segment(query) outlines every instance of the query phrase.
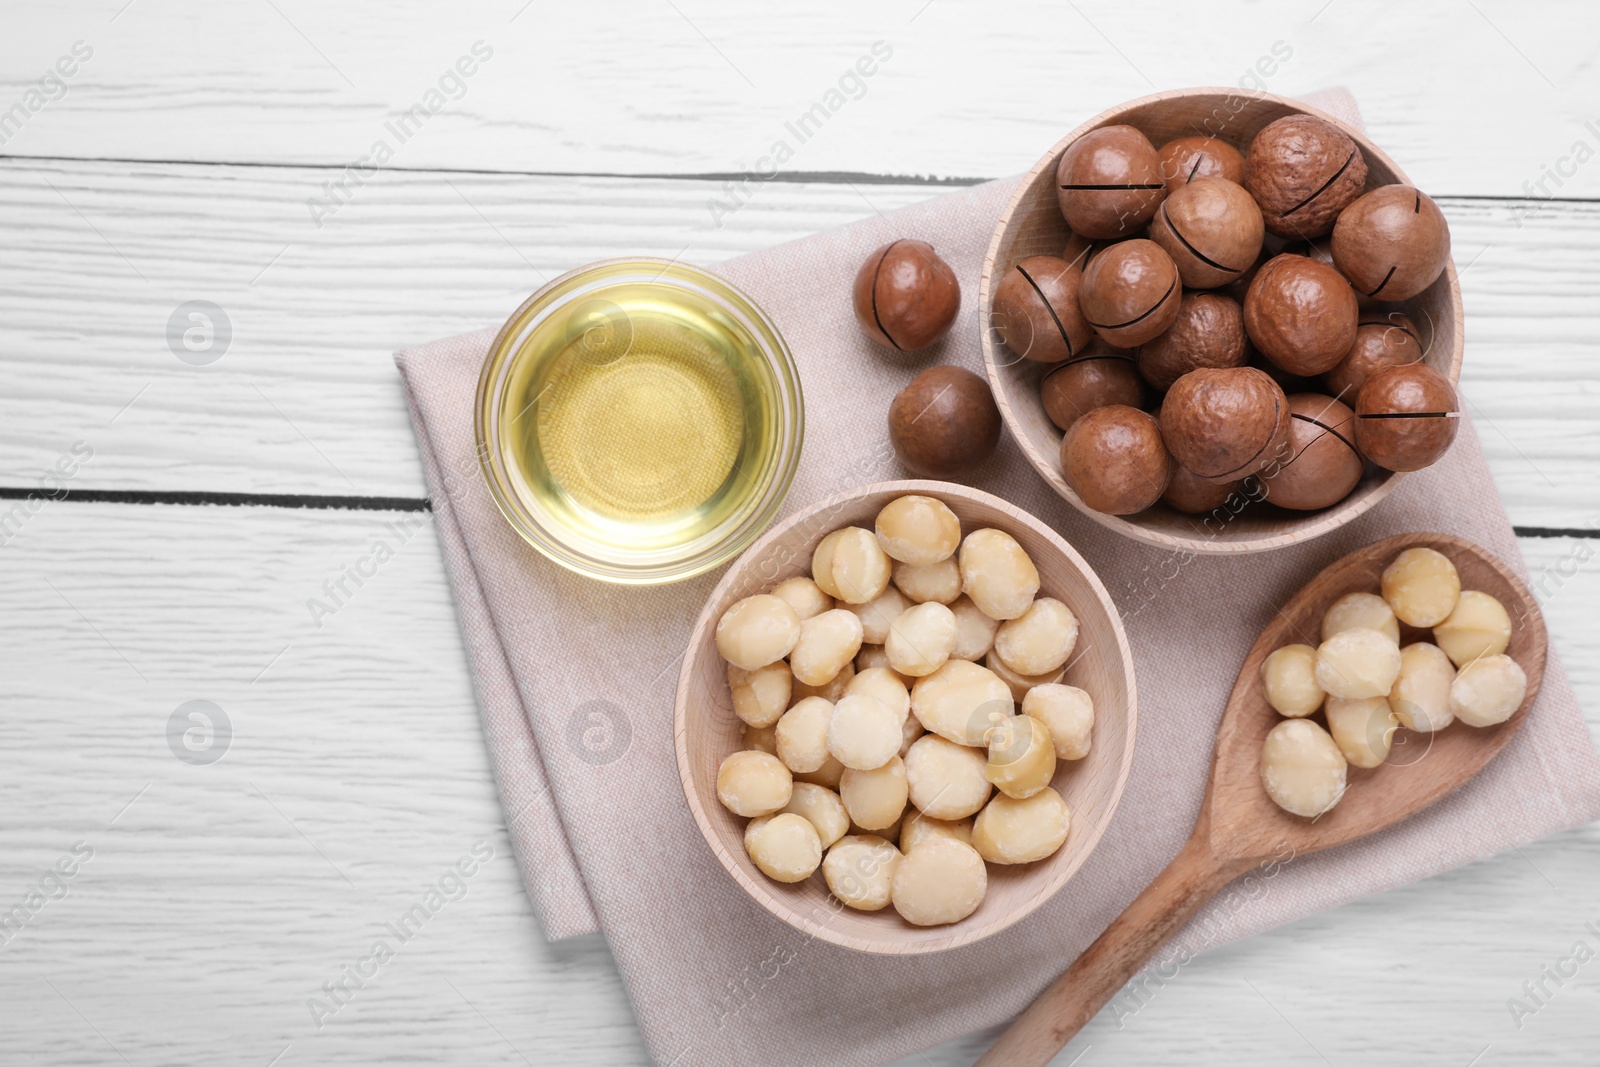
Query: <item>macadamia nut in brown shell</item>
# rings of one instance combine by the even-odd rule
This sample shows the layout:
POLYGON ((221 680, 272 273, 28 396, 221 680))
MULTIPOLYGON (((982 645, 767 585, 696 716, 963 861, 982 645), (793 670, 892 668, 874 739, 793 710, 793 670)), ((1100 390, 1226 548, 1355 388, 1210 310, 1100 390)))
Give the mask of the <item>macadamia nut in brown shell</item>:
POLYGON ((1314 510, 1330 506, 1345 498, 1360 481, 1365 466, 1354 444, 1353 411, 1334 398, 1311 393, 1297 393, 1287 397, 1291 414, 1288 458, 1265 471, 1267 498, 1273 504, 1293 510, 1314 510))
POLYGON ((1150 238, 1172 257, 1184 285, 1193 288, 1213 288, 1239 277, 1254 264, 1263 244, 1264 230, 1260 209, 1247 191, 1239 184, 1220 178, 1197 178, 1170 195, 1161 205, 1150 225, 1150 238))
POLYGON ((1423 362, 1389 368, 1372 375, 1362 387, 1356 402, 1356 443, 1365 457, 1391 471, 1415 471, 1433 464, 1449 449, 1459 428, 1459 411, 1456 390, 1445 376, 1423 362))
POLYGON ((1313 238, 1329 233, 1338 215, 1360 195, 1369 171, 1360 149, 1349 136, 1328 121, 1308 115, 1287 115, 1263 127, 1252 140, 1245 157, 1245 186, 1260 206, 1267 231, 1283 237, 1313 238))
POLYGON ((1349 353, 1356 339, 1358 315, 1356 293, 1336 269, 1307 257, 1286 253, 1273 258, 1260 269, 1246 294, 1243 307, 1245 329, 1251 342, 1273 363, 1294 375, 1311 376, 1331 370, 1349 353))
POLYGON ((1171 257, 1152 241, 1140 238, 1119 242, 1094 256, 1086 268, 1079 290, 1080 306, 1089 324, 1107 344, 1126 348, 1135 347, 1155 338, 1173 323, 1178 314, 1182 291, 1181 281, 1171 257))
POLYGON ((1215 177, 1242 184, 1244 180, 1245 166, 1243 155, 1233 145, 1213 137, 1201 135, 1188 135, 1164 143, 1159 150, 1160 169, 1167 186, 1169 195, 1198 178, 1215 177))
POLYGON ((1369 297, 1387 301, 1406 300, 1428 288, 1443 272, 1451 251, 1448 225, 1435 202, 1417 189, 1403 185, 1380 186, 1356 200, 1341 212, 1333 229, 1331 247, 1335 265, 1356 290, 1369 297))
POLYGON ((1137 513, 1153 505, 1164 493, 1173 467, 1158 421, 1148 413, 1129 406, 1115 405, 1095 409, 1072 424, 1062 441, 1060 459, 1064 480, 1087 506, 1102 513, 1124 515, 1137 513))
POLYGON ((1021 260, 1003 275, 995 289, 990 324, 996 334, 1015 355, 1038 362, 1053 363, 1071 358, 1087 346, 1094 334, 1079 308, 1078 292, 1082 277, 1081 270, 1060 259, 1049 256, 1032 256, 1021 260))
POLYGON ((1341 361, 1323 376, 1324 387, 1329 394, 1353 405, 1360 389, 1372 375, 1385 368, 1421 362, 1426 354, 1417 328, 1409 317, 1399 312, 1391 312, 1385 315, 1370 313, 1358 323, 1356 339, 1351 349, 1341 361))
POLYGON ((1057 365, 1048 372, 1041 383, 1041 398, 1047 415, 1058 428, 1065 431, 1082 415, 1097 408, 1118 404, 1140 407, 1144 398, 1144 387, 1133 358, 1127 354, 1110 348, 1097 340, 1084 355, 1057 365))
POLYGON ((1223 294, 1210 292, 1185 292, 1181 299, 1178 313, 1172 325, 1160 335, 1140 346, 1137 352, 1138 371, 1150 385, 1159 390, 1169 389, 1184 374, 1203 367, 1224 368, 1243 366, 1249 355, 1241 306, 1237 301, 1223 294))
POLYGON ((1290 416, 1287 399, 1280 387, 1265 373, 1251 367, 1194 370, 1177 381, 1164 399, 1160 414, 1160 433, 1177 462, 1200 477, 1216 481, 1243 479, 1287 454, 1290 416))
POLYGON ((1074 141, 1063 153, 1057 167, 1058 205, 1071 231, 1084 237, 1097 239, 1122 237, 1138 231, 1152 216, 1167 193, 1158 154, 1146 135, 1128 125, 1112 125, 1093 130, 1074 141))
POLYGON ((960 286, 952 269, 926 242, 902 238, 872 252, 859 271, 853 287, 853 303, 858 322, 869 337, 885 347, 907 351, 921 349, 942 337, 956 317, 960 303, 960 286))

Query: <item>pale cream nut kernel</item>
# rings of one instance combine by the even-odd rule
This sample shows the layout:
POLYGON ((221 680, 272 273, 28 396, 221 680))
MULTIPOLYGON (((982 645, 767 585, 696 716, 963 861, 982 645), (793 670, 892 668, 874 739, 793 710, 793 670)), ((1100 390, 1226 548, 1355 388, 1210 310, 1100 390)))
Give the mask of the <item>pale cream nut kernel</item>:
POLYGON ((1512 627, 1508 612, 1496 598, 1482 591, 1468 590, 1461 592, 1455 608, 1447 619, 1433 627, 1434 641, 1459 668, 1481 657, 1501 654, 1508 648, 1512 627))
POLYGON ((820 686, 830 681, 854 659, 862 644, 862 625, 860 619, 850 611, 836 608, 809 619, 799 625, 798 639, 793 646, 789 661, 795 679, 807 685, 820 686))
POLYGON ((1398 723, 1386 698, 1380 697, 1348 699, 1333 697, 1327 700, 1325 710, 1329 731, 1345 758, 1351 765, 1362 768, 1374 768, 1384 763, 1388 756, 1398 723))
POLYGON ((899 846, 902 853, 908 853, 919 843, 933 837, 948 837, 970 845, 974 820, 969 817, 956 820, 942 820, 931 817, 919 811, 912 810, 903 820, 899 836, 899 846))
POLYGON ((1086 757, 1091 750, 1094 710, 1092 698, 1085 690, 1068 685, 1053 683, 1032 687, 1021 701, 1022 713, 1040 720, 1048 729, 1058 760, 1077 760, 1086 757))
POLYGON ((797 576, 781 582, 772 590, 772 594, 790 604, 801 622, 832 609, 835 605, 832 597, 828 594, 812 579, 804 576, 797 576))
POLYGON ((1053 598, 1041 597, 1033 602, 1022 615, 1001 624, 996 632, 993 651, 1010 669, 1023 676, 1035 676, 1049 673, 1066 664, 1075 648, 1079 627, 1077 618, 1067 605, 1053 598))
POLYGON ((864 644, 855 661, 855 668, 858 673, 874 668, 888 669, 898 677, 908 689, 913 680, 894 672, 889 662, 886 651, 881 645, 864 644))
POLYGON ((788 768, 774 756, 760 751, 743 751, 730 754, 720 764, 717 777, 717 795, 722 804, 737 816, 752 817, 770 814, 781 809, 788 803, 792 793, 792 776, 788 768))
POLYGON ((927 676, 937 670, 949 659, 958 635, 958 624, 955 616, 948 607, 937 603, 924 603, 916 605, 901 613, 890 627, 885 647, 892 669, 903 675, 916 678, 927 676))
POLYGON ((897 841, 904 816, 896 819, 886 827, 870 830, 857 824, 853 820, 850 829, 850 836, 879 836, 890 842, 897 841))
POLYGON ((794 781, 818 785, 837 791, 839 790, 845 768, 831 753, 816 771, 793 773, 794 781))
POLYGON ((957 640, 951 654, 953 658, 976 662, 984 658, 992 648, 999 622, 984 614, 970 598, 963 595, 949 605, 957 620, 958 630, 957 640))
POLYGON ((902 680, 900 675, 887 667, 875 667, 858 671, 845 689, 846 694, 863 694, 875 697, 893 710, 903 724, 910 712, 909 688, 902 680))
POLYGON ((827 682, 818 686, 807 685, 796 679, 791 684, 790 708, 807 697, 820 697, 834 703, 847 692, 849 683, 853 681, 856 672, 853 662, 845 664, 835 676, 827 682))
POLYGON ((973 826, 972 844, 983 859, 996 864, 1019 864, 1039 861, 1056 853, 1069 837, 1071 818, 1067 803, 1052 787, 1020 800, 1003 794, 995 796, 977 817, 973 826))
POLYGON ((867 771, 845 768, 838 791, 854 826, 868 830, 885 831, 897 823, 905 809, 908 796, 907 776, 904 762, 897 756, 879 768, 867 771))
POLYGON ((931 564, 918 566, 897 562, 893 564, 891 575, 893 584, 913 602, 935 602, 950 605, 961 595, 961 577, 957 560, 953 557, 931 564))
POLYGON ((1453 720, 1450 696, 1455 669, 1443 651, 1430 643, 1418 642, 1401 649, 1401 669, 1387 698, 1390 709, 1402 725, 1417 732, 1433 732, 1448 726, 1453 720))
POLYGON ((1414 547, 1405 550, 1386 568, 1381 577, 1382 595, 1400 621, 1415 627, 1432 627, 1447 619, 1455 607, 1460 591, 1460 581, 1456 568, 1447 557, 1433 549, 1414 547))
POLYGON ((1309 716, 1322 706, 1325 694, 1323 689, 1316 679, 1317 650, 1306 644, 1292 644, 1277 649, 1266 657, 1261 667, 1263 691, 1268 703, 1282 716, 1294 718, 1309 716))
POLYGON ((940 500, 928 496, 907 495, 890 502, 878 514, 875 524, 877 538, 885 553, 894 560, 915 565, 927 565, 949 558, 956 550, 960 540, 960 524, 956 515, 940 500))
POLYGON ((903 857, 893 875, 891 902, 903 919, 913 925, 932 926, 957 922, 972 914, 983 901, 987 887, 987 872, 982 858, 972 846, 950 838, 936 838, 924 842, 912 853, 903 857))
POLYGON ((849 817, 837 792, 824 786, 796 781, 793 786, 791 799, 781 812, 800 815, 809 821, 817 832, 822 848, 826 849, 846 834, 850 823, 849 817))
POLYGON ((1317 651, 1314 675, 1316 683, 1327 695, 1348 698, 1387 696, 1401 670, 1401 652, 1384 634, 1375 630, 1356 628, 1338 633, 1323 642, 1317 651))
POLYGON ((1292 814, 1313 818, 1331 809, 1344 794, 1348 763, 1334 740, 1320 725, 1309 719, 1289 719, 1281 721, 1269 731, 1263 745, 1260 766, 1261 780, 1268 795, 1279 806, 1292 814))
POLYGON ((813 581, 826 595, 837 600, 839 593, 833 577, 833 556, 846 531, 842 529, 826 534, 819 542, 812 555, 811 568, 813 581))
POLYGON ((1005 720, 990 731, 986 776, 1001 792, 1016 799, 1025 799, 1048 787, 1056 768, 1056 754, 1048 729, 1042 721, 1032 716, 1016 715, 1005 720))
POLYGON ((816 830, 808 820, 797 814, 779 814, 771 817, 754 820, 746 829, 744 840, 747 853, 761 872, 779 882, 790 883, 802 881, 815 872, 822 860, 822 846, 816 830))
POLYGON ((792 681, 791 671, 787 663, 780 660, 750 672, 729 663, 727 673, 734 712, 743 722, 756 727, 772 726, 789 706, 792 681))
POLYGON ((848 769, 870 770, 880 767, 897 756, 902 737, 901 719, 895 711, 875 697, 863 693, 847 694, 835 705, 828 731, 828 751, 848 769))
POLYGON ((986 761, 981 751, 956 744, 931 733, 920 738, 912 744, 904 760, 910 800, 924 814, 941 820, 953 820, 968 817, 980 810, 992 792, 992 786, 985 773, 986 761))
POLYGON ((991 669, 963 660, 951 659, 932 674, 917 680, 911 690, 912 713, 926 729, 958 744, 976 747, 986 746, 985 733, 992 724, 991 715, 1009 716, 1013 711, 1013 700, 1010 688, 991 669))
POLYGON ((1526 674, 1516 661, 1504 654, 1493 654, 1471 661, 1459 671, 1450 689, 1450 706, 1456 717, 1469 726, 1486 727, 1502 723, 1509 719, 1523 703, 1527 688, 1526 674))
POLYGON ((833 547, 829 561, 832 588, 814 573, 814 577, 825 591, 830 591, 837 599, 854 604, 865 603, 879 596, 889 584, 892 564, 872 532, 859 527, 848 527, 837 532, 839 538, 833 547))
POLYGON ((994 673, 1008 688, 1014 703, 1021 703, 1027 693, 1037 686, 1060 683, 1065 673, 1064 666, 1044 674, 1029 676, 1020 675, 1008 667, 992 649, 984 659, 984 665, 994 673))
POLYGON ((893 876, 902 858, 900 851, 879 835, 851 835, 841 839, 831 847, 822 863, 823 874, 830 891, 844 905, 859 911, 877 911, 887 907, 890 901, 893 876))
POLYGON ((775 724, 763 727, 753 727, 746 724, 741 727, 741 742, 744 749, 754 750, 776 755, 777 749, 775 724))
POLYGON ((926 734, 919 720, 914 716, 908 714, 902 725, 902 740, 898 755, 903 759, 907 754, 911 745, 918 739, 926 734))
POLYGON ((807 697, 785 712, 776 725, 777 753, 780 760, 793 773, 813 772, 822 767, 829 755, 828 734, 834 708, 831 703, 819 697, 807 697))
POLYGON ((715 642, 725 661, 745 670, 755 670, 781 659, 790 653, 801 634, 801 622, 788 602, 769 594, 758 594, 738 601, 729 607, 718 621, 715 631, 715 642))
POLYGON ((964 592, 987 616, 1002 621, 1021 616, 1032 603, 1039 589, 1040 581, 1035 565, 1015 538, 1002 531, 987 528, 974 531, 960 545, 959 560, 964 592))
POLYGON ((1321 640, 1325 641, 1337 633, 1350 629, 1361 628, 1377 630, 1385 634, 1398 646, 1400 640, 1399 625, 1393 611, 1381 596, 1367 592, 1352 592, 1337 599, 1325 612, 1321 625, 1321 640))
POLYGON ((889 586, 874 599, 862 604, 853 604, 841 602, 840 607, 857 615, 862 622, 864 643, 875 645, 885 644, 891 625, 899 615, 913 605, 896 587, 889 586))

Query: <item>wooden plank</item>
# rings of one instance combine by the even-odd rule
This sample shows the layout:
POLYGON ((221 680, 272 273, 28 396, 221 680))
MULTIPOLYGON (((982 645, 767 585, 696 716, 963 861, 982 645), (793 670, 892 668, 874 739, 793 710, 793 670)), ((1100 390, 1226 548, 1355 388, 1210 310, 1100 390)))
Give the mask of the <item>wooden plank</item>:
MULTIPOLYGON (((289 1046, 281 1063, 442 1061, 471 1046, 479 1063, 646 1063, 623 991, 600 938, 550 946, 541 941, 511 861, 436 544, 426 521, 402 544, 392 515, 243 508, 140 507, 52 502, 6 548, 0 607, 16 620, 0 653, 0 696, 10 715, 0 840, 0 903, 8 910, 80 839, 95 850, 68 887, 0 950, 0 1042, 18 1062, 122 1063, 107 1041, 131 1062, 266 1062, 289 1046), (374 939, 481 838, 496 851, 453 900, 319 1030, 305 1002, 370 951, 374 939), (205 767, 175 759, 165 732, 178 705, 199 697, 221 705, 235 729, 225 757, 205 767), (395 557, 319 630, 303 602, 378 537, 394 543, 395 557)), ((1597 996, 1592 982, 1571 983, 1518 1032, 1503 1002, 1586 933, 1599 866, 1600 827, 1591 827, 1205 955, 1126 1019, 1099 1018, 1060 1063, 1093 1044, 1097 1062, 1190 1062, 1198 1052, 1245 1064, 1318 1063, 1291 1025, 1336 1062, 1419 1060, 1436 1048, 1462 1064, 1491 1042, 1504 1062, 1585 1063, 1597 996)), ((1579 561, 1578 542, 1539 538, 1522 542, 1533 571, 1572 572, 1544 596, 1555 645, 1572 672, 1592 730, 1600 733, 1600 629, 1590 609, 1600 591, 1600 563, 1579 561)), ((983 1042, 972 1038, 904 1062, 942 1067, 970 1062, 983 1042)))
MULTIPOLYGON (((524 0, 326 5, 290 0, 232 8, 225 19, 177 8, 75 0, 20 12, 0 48, 7 107, 81 39, 94 56, 2 146, 10 155, 346 165, 387 139, 395 167, 645 173, 745 170, 784 139, 794 151, 787 170, 993 176, 1019 172, 1083 118, 1130 98, 1181 85, 1236 85, 1253 72, 1270 91, 1294 94, 1342 83, 1357 93, 1374 135, 1423 186, 1438 194, 1517 195, 1583 138, 1596 149, 1594 41, 1570 28, 1589 24, 1584 0, 1546 4, 1535 21, 1509 0, 1487 0, 1443 19, 1429 6, 1318 2, 1265 8, 1245 0, 1177 7, 1155 0, 1058 5, 1042 0, 1008 6, 1003 18, 983 3, 915 0, 868 6, 841 0, 789 11, 711 0, 637 6, 612 3, 530 7, 524 0), (494 54, 459 85, 449 80, 421 131, 402 144, 384 125, 421 101, 479 40, 494 54), (820 130, 803 142, 786 127, 826 97, 879 39, 893 52, 868 79, 849 81, 820 130)), ((1563 197, 1600 195, 1600 169, 1582 166, 1558 191, 1563 197)))
MULTIPOLYGON (((545 278, 588 260, 640 252, 712 263, 937 195, 927 186, 820 183, 761 185, 742 209, 715 226, 705 203, 721 186, 701 181, 419 174, 382 174, 318 230, 302 204, 328 173, 315 169, 12 162, 0 163, 0 206, 12 221, 0 241, 0 363, 10 381, 0 402, 0 485, 31 485, 80 439, 95 450, 73 481, 83 487, 423 496, 424 490, 391 353, 409 344, 497 323, 545 278), (209 367, 182 363, 168 346, 167 319, 181 303, 207 299, 223 307, 234 329, 227 353, 209 367)), ((1600 206, 1582 203, 1524 218, 1526 203, 1447 199, 1469 318, 1465 388, 1499 486, 1518 524, 1560 527, 1600 517, 1600 489, 1587 460, 1600 444, 1592 339, 1600 333, 1600 265, 1590 252, 1600 235, 1600 206)))

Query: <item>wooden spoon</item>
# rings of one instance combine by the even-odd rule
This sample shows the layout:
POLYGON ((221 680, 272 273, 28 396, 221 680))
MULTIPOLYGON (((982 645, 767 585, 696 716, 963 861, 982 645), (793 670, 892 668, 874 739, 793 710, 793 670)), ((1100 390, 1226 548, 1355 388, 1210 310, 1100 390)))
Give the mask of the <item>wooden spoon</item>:
MULTIPOLYGON (((1405 534, 1375 542, 1332 564, 1302 589, 1263 631, 1245 660, 1220 723, 1211 777, 1193 832, 1174 860, 1029 1008, 1018 1017, 979 1063, 1012 1067, 1046 1064, 1201 906, 1238 875, 1265 862, 1316 852, 1361 838, 1399 822, 1463 785, 1506 745, 1524 721, 1540 687, 1547 653, 1547 637, 1540 607, 1525 584, 1500 561, 1480 547, 1450 534, 1405 534), (1524 702, 1507 722, 1481 730, 1458 723, 1432 735, 1400 731, 1388 762, 1372 770, 1349 768, 1347 792, 1332 810, 1313 820, 1292 815, 1273 804, 1259 781, 1259 758, 1265 735, 1280 719, 1261 693, 1260 666, 1266 655, 1288 643, 1319 644, 1321 616, 1336 598, 1354 591, 1378 592, 1381 572, 1402 549, 1421 546, 1438 550, 1455 562, 1463 588, 1485 591, 1500 600, 1514 620, 1508 653, 1526 672, 1528 686, 1524 702)), ((1404 630, 1401 644, 1430 639, 1426 631, 1404 630)))

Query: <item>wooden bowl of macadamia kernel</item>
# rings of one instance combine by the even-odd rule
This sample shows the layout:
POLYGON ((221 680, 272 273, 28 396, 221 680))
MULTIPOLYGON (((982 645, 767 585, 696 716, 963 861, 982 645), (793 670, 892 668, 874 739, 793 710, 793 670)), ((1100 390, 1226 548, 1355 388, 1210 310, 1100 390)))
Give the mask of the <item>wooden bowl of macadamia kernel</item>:
POLYGON ((999 221, 981 277, 979 300, 990 327, 982 336, 987 371, 1002 418, 1035 468, 1063 497, 1099 523, 1140 541, 1196 553, 1246 553, 1297 544, 1350 522, 1393 490, 1404 473, 1424 468, 1445 455, 1459 426, 1458 378, 1463 351, 1462 308, 1447 224, 1434 201, 1361 132, 1299 101, 1244 90, 1194 89, 1155 94, 1106 111, 1067 135, 1025 177, 999 221))
POLYGON ((864 952, 913 955, 970 944, 1021 921, 1066 884, 1096 845, 1120 799, 1134 752, 1136 691, 1130 649, 1111 597, 1080 555, 1046 524, 987 493, 942 481, 899 481, 863 487, 813 506, 774 527, 736 562, 711 595, 694 629, 680 675, 675 714, 676 750, 687 802, 715 857, 765 909, 809 935, 864 952))

